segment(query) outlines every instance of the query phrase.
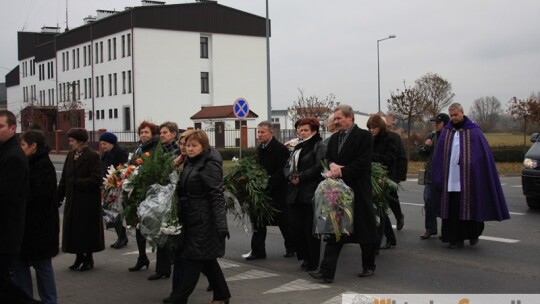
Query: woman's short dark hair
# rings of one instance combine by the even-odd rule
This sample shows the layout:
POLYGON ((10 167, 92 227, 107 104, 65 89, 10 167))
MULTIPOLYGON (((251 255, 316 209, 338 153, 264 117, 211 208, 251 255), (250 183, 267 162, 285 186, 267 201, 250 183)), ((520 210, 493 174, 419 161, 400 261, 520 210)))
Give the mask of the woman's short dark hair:
POLYGON ((316 131, 317 134, 319 132, 320 124, 320 123, 317 118, 311 117, 306 117, 308 118, 303 118, 297 121, 298 126, 296 127, 299 127, 303 125, 309 125, 311 131, 316 131))
POLYGON ((386 132, 387 128, 385 120, 380 116, 376 114, 370 117, 367 122, 366 125, 368 129, 377 127, 379 128, 381 132, 386 132))
POLYGON ((44 133, 38 130, 29 130, 21 134, 21 140, 24 140, 27 144, 31 146, 35 143, 38 149, 45 146, 45 138, 44 133))
POLYGON ((193 130, 192 132, 188 131, 184 132, 186 133, 190 132, 185 137, 185 141, 186 143, 191 140, 194 140, 201 144, 203 151, 209 151, 210 149, 209 139, 205 131, 203 130, 197 129, 199 130, 193 130))
POLYGON ((159 126, 159 130, 160 132, 162 128, 166 127, 169 131, 170 133, 174 133, 178 134, 179 133, 179 129, 177 123, 168 121, 163 123, 159 126))
POLYGON ((152 135, 154 136, 158 134, 158 128, 156 124, 146 121, 144 121, 139 125, 138 130, 138 134, 140 135, 141 130, 145 128, 149 128, 151 132, 152 135))

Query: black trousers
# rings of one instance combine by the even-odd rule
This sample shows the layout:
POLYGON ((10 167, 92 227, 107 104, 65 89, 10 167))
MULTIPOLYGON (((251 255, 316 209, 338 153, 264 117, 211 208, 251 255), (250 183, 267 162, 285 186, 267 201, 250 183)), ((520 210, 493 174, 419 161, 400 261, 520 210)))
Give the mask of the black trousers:
MULTIPOLYGON (((265 243, 267 232, 267 228, 265 225, 259 226, 253 223, 253 232, 251 242, 251 254, 260 257, 266 257, 265 243)), ((295 252, 295 247, 291 231, 288 224, 288 210, 282 209, 283 211, 277 214, 275 220, 284 239, 284 245, 287 252, 295 252)))
POLYGON ((397 190, 391 190, 389 194, 394 199, 390 199, 388 203, 389 203, 389 206, 393 213, 396 219, 397 220, 403 217, 403 215, 400 204, 397 190))
POLYGON ((385 214, 385 216, 380 218, 380 224, 377 228, 379 235, 379 243, 378 241, 379 248, 382 243, 383 239, 383 236, 385 236, 388 243, 394 244, 398 243, 394 232, 392 226, 391 222, 387 214, 385 214))
MULTIPOLYGON (((337 268, 337 264, 341 250, 344 244, 343 242, 330 241, 326 243, 323 259, 321 263, 319 272, 323 274, 327 278, 334 279, 335 273, 337 268)), ((376 243, 367 243, 365 244, 360 244, 362 255, 362 265, 363 269, 375 270, 376 266, 375 263, 375 259, 376 243)))
POLYGON ((213 289, 213 301, 224 301, 230 298, 231 295, 226 282, 222 271, 216 259, 208 260, 193 260, 185 259, 182 266, 182 273, 180 277, 180 280, 171 294, 171 303, 176 304, 187 304, 189 296, 192 293, 198 282, 201 272, 205 273, 208 278, 209 282, 213 289))
POLYGON ((314 208, 313 204, 298 203, 296 204, 289 204, 289 226, 291 230, 296 250, 298 260, 305 260, 307 263, 307 268, 311 269, 315 268, 319 265, 320 255, 321 240, 313 235, 314 208))
POLYGON ((168 275, 172 274, 171 273, 171 252, 168 247, 158 247, 156 251, 156 263, 155 272, 158 273, 168 275))
POLYGON ((449 212, 448 219, 443 219, 441 229, 442 242, 448 242, 452 244, 462 242, 467 239, 476 239, 481 235, 484 229, 484 223, 470 220, 460 220, 459 217, 460 192, 449 192, 449 212))
POLYGON ((13 255, 7 254, 0 254, 0 303, 21 304, 34 303, 34 300, 28 296, 28 295, 15 285, 11 278, 10 272, 11 268, 11 263, 13 259, 13 255))

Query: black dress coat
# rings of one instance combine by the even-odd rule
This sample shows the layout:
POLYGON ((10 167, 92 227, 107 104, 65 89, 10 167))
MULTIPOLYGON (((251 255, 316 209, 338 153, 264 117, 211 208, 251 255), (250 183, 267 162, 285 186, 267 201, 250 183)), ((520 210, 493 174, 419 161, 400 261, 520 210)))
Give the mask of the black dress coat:
POLYGON ((41 260, 53 257, 58 254, 59 242, 59 222, 58 201, 56 195, 57 185, 56 170, 49 157, 49 148, 45 147, 28 157, 30 172, 30 185, 29 194, 27 200, 25 229, 21 252, 22 258, 26 260, 41 260))
POLYGON ((20 251, 24 230, 26 198, 27 198, 29 183, 29 169, 27 159, 14 135, 5 142, 0 145, 0 237, 1 241, 0 254, 13 254, 20 251))
POLYGON ((378 162, 385 166, 388 172, 388 175, 393 181, 398 182, 397 169, 398 144, 395 137, 391 136, 390 133, 381 131, 378 135, 374 137, 373 142, 373 162, 378 162))
POLYGON ((371 175, 371 166, 373 150, 373 137, 368 131, 361 129, 356 125, 354 125, 339 154, 338 151, 338 144, 339 132, 334 133, 329 140, 326 156, 328 163, 335 163, 339 165, 344 166, 341 170, 343 180, 354 192, 354 196, 353 235, 345 241, 349 242, 365 244, 378 242, 378 238, 372 194, 371 175))
POLYGON ((109 151, 103 153, 101 157, 101 167, 102 177, 106 177, 109 168, 112 164, 115 168, 120 164, 126 164, 129 158, 129 154, 127 150, 117 144, 115 144, 113 148, 109 151))
POLYGON ((86 146, 77 160, 74 160, 74 151, 69 152, 65 161, 60 182, 58 186, 58 199, 61 203, 66 198, 64 209, 62 243, 62 248, 63 252, 72 253, 88 253, 100 251, 104 249, 104 237, 103 222, 101 210, 101 200, 100 187, 102 183, 101 172, 101 163, 99 154, 86 146))
POLYGON ((286 212, 287 180, 284 173, 284 169, 290 153, 288 149, 274 137, 269 142, 264 149, 261 144, 257 147, 256 156, 257 161, 267 172, 269 176, 268 186, 271 199, 271 203, 279 212, 274 221, 277 223, 268 223, 268 225, 275 225, 285 221, 283 224, 286 224, 286 219, 281 215, 286 212))
MULTIPOLYGON (((288 184, 287 203, 290 204, 300 203, 305 204, 313 204, 312 200, 316 189, 318 185, 323 179, 321 175, 322 169, 322 165, 321 161, 324 157, 326 153, 326 146, 318 133, 305 142, 303 142, 295 146, 295 151, 301 149, 300 154, 298 158, 298 162, 294 164, 295 168, 291 167, 291 160, 288 161, 284 171, 286 176, 290 181, 291 175, 297 175, 300 181, 299 185, 288 184)), ((290 156, 294 158, 294 151, 290 156)))
POLYGON ((187 158, 184 167, 177 189, 179 218, 183 226, 183 245, 180 252, 181 257, 192 260, 211 260, 225 255, 225 236, 228 232, 224 198, 222 190, 223 173, 222 168, 222 158, 217 150, 212 149, 208 152, 204 152, 193 158, 187 158))

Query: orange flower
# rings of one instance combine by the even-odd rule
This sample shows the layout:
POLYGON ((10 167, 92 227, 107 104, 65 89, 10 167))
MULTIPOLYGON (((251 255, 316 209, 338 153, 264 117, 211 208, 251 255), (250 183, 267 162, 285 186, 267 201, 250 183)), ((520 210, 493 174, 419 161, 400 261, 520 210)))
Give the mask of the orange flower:
POLYGON ((149 155, 150 157, 150 152, 145 152, 144 155, 148 157, 149 155))
POLYGON ((117 187, 120 188, 121 187, 123 182, 121 181, 117 181, 117 187))
POLYGON ((141 165, 143 162, 144 161, 140 158, 138 158, 134 161, 139 165, 141 165))

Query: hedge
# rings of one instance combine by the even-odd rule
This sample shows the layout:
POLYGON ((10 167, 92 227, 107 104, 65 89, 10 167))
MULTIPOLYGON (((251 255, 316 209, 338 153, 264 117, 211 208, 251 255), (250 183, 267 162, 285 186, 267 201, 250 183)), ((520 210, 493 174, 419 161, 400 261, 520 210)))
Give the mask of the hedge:
MULTIPOLYGON (((519 163, 523 162, 524 157, 525 153, 523 146, 496 146, 491 148, 492 152, 496 162, 515 162, 519 163)), ((418 151, 411 150, 409 157, 409 161, 425 161, 425 157, 420 156, 418 151)))

